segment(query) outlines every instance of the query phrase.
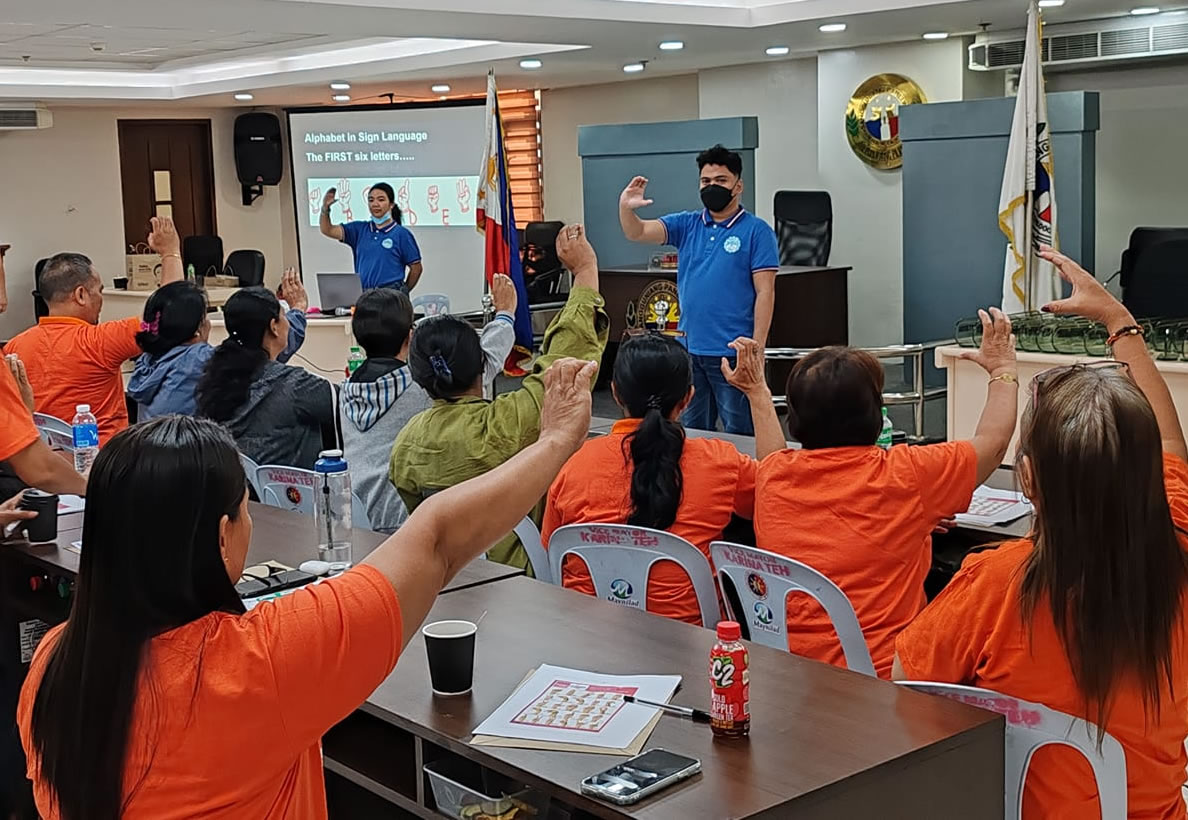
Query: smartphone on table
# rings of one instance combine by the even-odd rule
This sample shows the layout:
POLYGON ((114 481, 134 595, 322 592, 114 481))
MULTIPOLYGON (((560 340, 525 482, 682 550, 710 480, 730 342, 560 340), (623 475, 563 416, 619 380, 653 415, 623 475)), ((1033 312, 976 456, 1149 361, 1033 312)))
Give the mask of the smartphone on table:
POLYGON ((585 778, 581 783, 581 792, 620 805, 629 805, 699 772, 701 765, 699 760, 660 749, 652 749, 602 772, 585 778))

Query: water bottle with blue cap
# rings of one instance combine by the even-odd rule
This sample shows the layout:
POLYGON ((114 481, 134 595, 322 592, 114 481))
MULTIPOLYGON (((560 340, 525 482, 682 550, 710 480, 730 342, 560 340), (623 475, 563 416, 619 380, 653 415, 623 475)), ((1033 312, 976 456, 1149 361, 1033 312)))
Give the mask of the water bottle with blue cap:
POLYGON ((341 450, 327 450, 321 452, 313 468, 319 481, 315 492, 314 515, 317 537, 318 559, 329 563, 331 573, 341 572, 352 565, 352 490, 348 465, 341 450))

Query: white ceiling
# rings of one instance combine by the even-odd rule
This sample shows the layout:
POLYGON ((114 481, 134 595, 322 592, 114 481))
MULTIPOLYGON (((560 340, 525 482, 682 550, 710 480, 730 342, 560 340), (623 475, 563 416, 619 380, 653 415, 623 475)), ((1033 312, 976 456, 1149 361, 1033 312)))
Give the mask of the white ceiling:
MULTIPOLYGON (((430 0, 120 0, 116 3, 87 0, 37 0, 6 9, 0 28, 0 98, 55 101, 182 100, 196 104, 230 104, 233 91, 252 91, 255 105, 327 104, 329 80, 351 81, 353 103, 392 93, 398 99, 426 99, 431 83, 448 82, 455 93, 482 92, 486 70, 493 66, 504 88, 549 87, 623 80, 622 64, 646 59, 647 71, 632 77, 692 72, 702 68, 766 60, 766 46, 788 45, 793 57, 829 49, 918 39, 925 30, 971 35, 987 24, 991 30, 1019 29, 1024 23, 1024 0, 430 0), (822 34, 817 26, 834 20, 848 23, 844 34, 822 34), (528 55, 545 62, 540 71, 522 71, 517 62, 528 55), (686 42, 684 51, 660 52, 657 44, 673 38, 686 42)), ((1127 14, 1131 0, 1067 0, 1065 7, 1045 11, 1047 21, 1057 23, 1127 14)))

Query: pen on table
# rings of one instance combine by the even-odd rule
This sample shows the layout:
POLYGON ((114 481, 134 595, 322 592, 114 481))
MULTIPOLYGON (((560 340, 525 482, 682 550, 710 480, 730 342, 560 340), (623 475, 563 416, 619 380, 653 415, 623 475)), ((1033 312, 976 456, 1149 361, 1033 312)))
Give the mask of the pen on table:
POLYGON ((705 723, 711 723, 711 715, 703 710, 671 704, 655 702, 627 695, 623 698, 625 702, 651 707, 690 718, 696 722, 705 723))

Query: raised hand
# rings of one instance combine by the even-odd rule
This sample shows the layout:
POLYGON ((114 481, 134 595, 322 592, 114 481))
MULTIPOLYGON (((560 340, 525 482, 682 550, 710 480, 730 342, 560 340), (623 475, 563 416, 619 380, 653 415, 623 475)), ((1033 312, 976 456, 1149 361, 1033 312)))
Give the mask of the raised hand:
POLYGON ((559 233, 557 238, 556 247, 559 259, 576 277, 580 272, 589 268, 597 269, 597 257, 585 234, 583 225, 565 225, 559 233))
POLYGON ((569 452, 575 452, 586 439, 589 430, 592 402, 591 389, 598 363, 584 361, 574 358, 563 358, 554 362, 544 374, 545 389, 541 411, 539 440, 553 440, 567 447, 569 452))
POLYGON ((322 201, 322 209, 325 210, 329 209, 337 200, 337 187, 331 187, 326 192, 322 201))
POLYGON ((1134 323, 1129 311, 1091 274, 1070 258, 1045 246, 1040 252, 1041 257, 1053 264, 1062 278, 1073 286, 1071 295, 1067 298, 1049 303, 1042 307, 1043 311, 1059 315, 1076 315, 1097 321, 1109 327, 1113 324, 1121 326, 1134 323))
POLYGON ((720 369, 727 382, 748 396, 766 395, 769 389, 766 381, 764 349, 757 341, 746 337, 740 337, 729 344, 730 348, 736 351, 736 363, 732 368, 727 358, 723 357, 720 364, 720 369))
POLYGON ((646 188, 648 181, 645 177, 635 176, 622 192, 620 198, 620 206, 633 211, 653 204, 653 200, 645 198, 646 188))
POLYGON ((308 310, 309 304, 308 294, 295 268, 289 267, 284 272, 281 282, 281 298, 289 304, 290 308, 300 310, 304 312, 308 310))
POLYGON ((518 304, 518 295, 513 281, 507 276, 503 274, 495 274, 492 281, 491 288, 492 301, 496 311, 515 314, 518 304))
POLYGON ((16 383, 23 402, 30 413, 34 412, 35 403, 33 390, 29 381, 24 363, 14 354, 6 354, 5 361, 16 383))
POLYGON ((459 178, 456 183, 457 198, 460 209, 464 214, 470 212, 470 202, 471 192, 468 182, 465 178, 459 178))
POLYGON ((978 314, 982 324, 982 340, 980 349, 976 351, 962 351, 961 358, 975 362, 993 377, 1005 373, 1013 373, 1017 371, 1017 363, 1015 347, 1015 338, 1011 331, 1011 323, 1008 317, 997 308, 992 307, 989 311, 979 310, 978 314))
POLYGON ((151 249, 162 255, 169 254, 180 254, 181 242, 172 218, 162 216, 151 218, 151 230, 147 238, 147 243, 151 249))

